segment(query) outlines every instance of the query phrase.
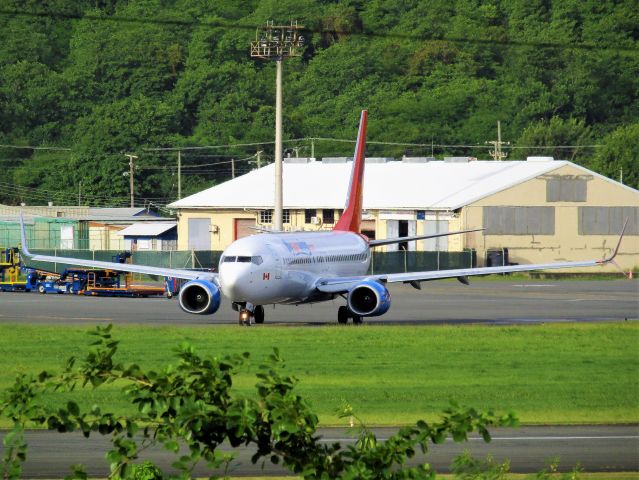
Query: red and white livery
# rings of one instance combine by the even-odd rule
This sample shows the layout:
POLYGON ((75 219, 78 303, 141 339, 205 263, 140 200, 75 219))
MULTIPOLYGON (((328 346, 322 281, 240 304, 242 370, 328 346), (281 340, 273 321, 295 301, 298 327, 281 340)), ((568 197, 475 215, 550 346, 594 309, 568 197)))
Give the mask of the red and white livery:
POLYGON ((239 313, 240 323, 264 322, 264 304, 300 304, 330 300, 339 297, 345 298, 345 305, 339 307, 337 317, 338 323, 361 323, 364 317, 383 315, 391 307, 391 297, 386 285, 397 282, 410 283, 418 289, 422 281, 450 278, 457 278, 465 284, 469 276, 499 273, 595 266, 610 262, 618 252, 619 243, 611 256, 602 260, 456 269, 452 270, 368 275, 372 249, 376 246, 482 230, 474 229, 434 235, 424 235, 378 240, 370 240, 360 233, 363 197, 363 182, 365 166, 365 142, 368 111, 362 111, 349 188, 344 212, 331 232, 266 232, 239 239, 227 247, 220 260, 218 273, 123 264, 44 255, 34 255, 29 252, 22 224, 22 255, 36 261, 55 262, 186 279, 179 293, 179 304, 184 311, 195 314, 214 314, 218 309, 223 295, 239 313))

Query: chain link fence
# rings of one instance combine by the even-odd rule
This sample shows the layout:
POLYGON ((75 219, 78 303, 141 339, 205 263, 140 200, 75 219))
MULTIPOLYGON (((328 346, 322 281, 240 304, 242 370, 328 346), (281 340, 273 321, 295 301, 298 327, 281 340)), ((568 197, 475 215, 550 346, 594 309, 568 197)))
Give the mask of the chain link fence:
MULTIPOLYGON (((388 273, 397 273, 430 270, 442 270, 460 268, 470 268, 476 266, 476 253, 473 249, 460 252, 374 252, 369 270, 369 274, 388 273)), ((177 269, 198 269, 217 270, 220 257, 223 252, 217 251, 149 251, 132 253, 132 264, 177 269)), ((101 261, 115 261, 117 255, 122 252, 113 250, 82 250, 32 249, 32 253, 101 261)), ((74 266, 61 263, 37 262, 27 261, 27 266, 47 271, 61 272, 68 267, 74 266)))

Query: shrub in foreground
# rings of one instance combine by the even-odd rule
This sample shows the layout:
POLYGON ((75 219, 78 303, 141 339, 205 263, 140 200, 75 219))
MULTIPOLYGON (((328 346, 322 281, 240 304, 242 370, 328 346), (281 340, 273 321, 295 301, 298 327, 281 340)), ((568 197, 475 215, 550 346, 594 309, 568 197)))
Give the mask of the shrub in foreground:
MULTIPOLYGON (((283 373, 283 362, 276 348, 257 368, 256 396, 248 397, 236 394, 233 389, 233 377, 248 363, 249 353, 214 358, 201 356, 187 343, 176 349, 177 365, 169 365, 160 371, 146 371, 136 364, 122 364, 116 360, 118 341, 112 339, 111 325, 88 332, 96 338, 83 358, 70 357, 61 373, 41 372, 38 376, 19 375, 13 385, 5 391, 0 406, 0 413, 12 421, 14 427, 4 438, 5 453, 2 466, 4 478, 19 478, 28 451, 24 438, 25 426, 35 424, 60 432, 81 431, 85 437, 98 434, 111 436, 112 448, 105 455, 110 464, 110 478, 163 478, 163 472, 148 462, 136 464, 142 451, 154 445, 160 445, 176 456, 172 466, 179 472, 177 478, 189 478, 196 465, 204 463, 214 472, 226 472, 232 457, 217 450, 224 441, 234 447, 249 446, 254 447, 253 463, 263 460, 282 465, 303 478, 373 479, 432 478, 434 474, 429 465, 407 466, 405 462, 419 450, 426 453, 431 445, 441 443, 450 437, 459 442, 467 440, 469 432, 478 432, 486 441, 490 441, 489 427, 512 426, 517 422, 512 414, 501 417, 452 404, 437 423, 417 422, 414 426, 404 427, 384 442, 379 442, 371 430, 360 422, 356 444, 346 446, 322 443, 317 435, 318 418, 294 389, 298 380, 283 373), (42 402, 42 394, 50 392, 71 392, 80 387, 96 388, 114 382, 121 384, 123 393, 137 408, 136 414, 122 416, 103 411, 97 404, 85 409, 71 400, 62 408, 54 408, 42 402)), ((71 478, 87 478, 81 466, 72 466, 71 478)), ((341 409, 340 416, 357 418, 346 403, 341 409)))

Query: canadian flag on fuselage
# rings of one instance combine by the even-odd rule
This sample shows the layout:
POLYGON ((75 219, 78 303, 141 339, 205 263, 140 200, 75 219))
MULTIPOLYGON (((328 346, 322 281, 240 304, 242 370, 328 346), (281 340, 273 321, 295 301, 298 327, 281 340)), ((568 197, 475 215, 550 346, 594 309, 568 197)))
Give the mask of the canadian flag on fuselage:
POLYGON ((367 110, 362 110, 361 115, 360 124, 356 143, 351 177, 344 212, 334 227, 333 231, 350 231, 356 233, 360 233, 360 229, 363 203, 363 184, 365 161, 366 128, 367 124, 367 110))

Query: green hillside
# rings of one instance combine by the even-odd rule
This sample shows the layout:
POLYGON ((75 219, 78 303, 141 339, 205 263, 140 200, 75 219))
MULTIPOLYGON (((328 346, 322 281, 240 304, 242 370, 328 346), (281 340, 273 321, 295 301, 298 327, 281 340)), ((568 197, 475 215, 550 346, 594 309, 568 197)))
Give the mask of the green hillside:
MULTIPOLYGON (((177 197, 176 152, 145 151, 146 147, 215 146, 272 142, 274 134, 275 63, 249 58, 249 44, 256 36, 256 27, 271 19, 284 24, 294 19, 307 28, 304 56, 284 62, 284 139, 354 139, 360 108, 370 110, 369 141, 422 144, 420 146, 369 144, 368 155, 382 156, 469 155, 489 159, 485 141, 496 139, 496 121, 501 121, 503 139, 512 143, 508 158, 521 159, 529 155, 551 155, 576 162, 637 188, 639 184, 639 12, 632 1, 566 0, 557 3, 546 0, 340 0, 50 0, 3 0, 0 4, 0 190, 0 203, 77 203, 78 197, 95 205, 126 205, 128 197, 127 153, 137 153, 136 190, 140 199, 164 205, 177 197), (57 146, 70 150, 38 150, 6 146, 57 146)), ((262 149, 261 162, 272 160, 272 144, 184 151, 183 195, 231 177, 230 158, 235 158, 238 175, 256 166, 255 153, 262 149)), ((285 142, 301 156, 351 155, 352 143, 326 140, 285 142)))

